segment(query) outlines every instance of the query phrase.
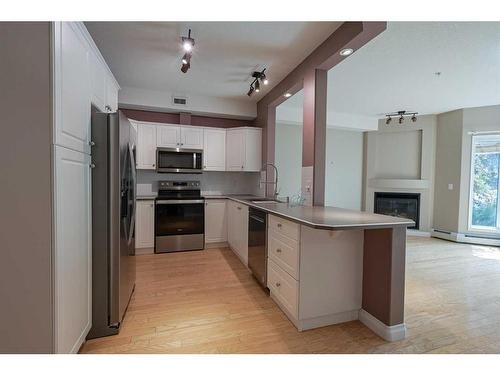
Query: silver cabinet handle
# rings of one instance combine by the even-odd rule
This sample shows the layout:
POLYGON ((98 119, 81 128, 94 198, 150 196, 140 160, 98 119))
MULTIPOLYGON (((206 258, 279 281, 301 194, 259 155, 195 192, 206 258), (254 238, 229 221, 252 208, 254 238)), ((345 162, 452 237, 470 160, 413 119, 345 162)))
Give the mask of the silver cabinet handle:
POLYGON ((241 169, 244 169, 244 166, 242 164, 241 169))
POLYGON ((277 225, 278 228, 281 228, 282 226, 281 222, 280 224, 279 222, 277 225))
POLYGON ((91 141, 89 141, 89 145, 91 146, 95 146, 95 142, 91 141))
POLYGON ((150 204, 150 207, 154 207, 154 205, 152 204, 150 204))
POLYGON ((93 169, 97 166, 93 163, 92 163, 88 165, 90 166, 89 167, 93 169))
POLYGON ((280 287, 282 285, 278 282, 275 283, 276 287, 280 287))
POLYGON ((277 248, 276 251, 277 253, 281 253, 283 251, 279 248, 277 248))
POLYGON ((239 210, 243 209, 242 208, 238 206, 237 209, 239 210))

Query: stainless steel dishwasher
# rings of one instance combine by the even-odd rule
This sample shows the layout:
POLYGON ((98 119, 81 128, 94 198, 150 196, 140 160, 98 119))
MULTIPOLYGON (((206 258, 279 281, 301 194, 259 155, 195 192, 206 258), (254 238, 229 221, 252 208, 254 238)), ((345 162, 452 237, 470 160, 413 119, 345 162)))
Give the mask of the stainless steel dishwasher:
POLYGON ((248 253, 248 265, 254 276, 261 285, 266 289, 267 287, 267 214, 263 211, 251 207, 249 208, 248 253))

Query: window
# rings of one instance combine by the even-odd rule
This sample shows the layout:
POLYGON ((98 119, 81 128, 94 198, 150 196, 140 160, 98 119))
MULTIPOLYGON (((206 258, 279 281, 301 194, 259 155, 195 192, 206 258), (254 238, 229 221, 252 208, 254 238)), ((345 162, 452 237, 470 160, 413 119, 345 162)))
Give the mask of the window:
POLYGON ((470 219, 469 230, 493 231, 500 232, 500 134, 494 135, 487 135, 473 136, 471 168, 471 180, 470 219))

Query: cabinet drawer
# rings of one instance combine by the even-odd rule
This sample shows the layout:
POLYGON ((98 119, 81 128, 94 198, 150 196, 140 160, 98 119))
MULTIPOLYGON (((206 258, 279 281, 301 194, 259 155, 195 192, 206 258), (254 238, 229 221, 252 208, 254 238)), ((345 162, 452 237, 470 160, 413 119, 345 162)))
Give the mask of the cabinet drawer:
POLYGON ((268 256, 280 266, 280 267, 297 280, 299 279, 299 243, 296 241, 282 235, 273 229, 269 229, 268 234, 268 256))
POLYGON ((268 287, 273 294, 296 320, 298 316, 298 282, 287 273, 280 268, 273 260, 268 258, 268 277, 267 281, 268 287))
POLYGON ((269 215, 269 229, 272 229, 281 234, 294 240, 298 241, 299 239, 300 228, 299 224, 277 217, 278 216, 269 215))

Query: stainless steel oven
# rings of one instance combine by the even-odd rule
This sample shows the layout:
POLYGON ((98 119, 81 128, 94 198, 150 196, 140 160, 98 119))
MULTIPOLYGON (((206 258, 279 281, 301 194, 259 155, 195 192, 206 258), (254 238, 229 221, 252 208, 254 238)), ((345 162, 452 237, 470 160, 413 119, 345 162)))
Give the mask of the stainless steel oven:
POLYGON ((200 191, 200 185, 199 181, 159 181, 158 197, 156 198, 155 217, 155 252, 159 253, 192 250, 200 250, 204 248, 204 200, 201 196, 200 191))
POLYGON ((166 148, 157 148, 156 155, 156 160, 157 172, 162 173, 202 173, 202 162, 203 154, 202 150, 196 149, 166 148))

